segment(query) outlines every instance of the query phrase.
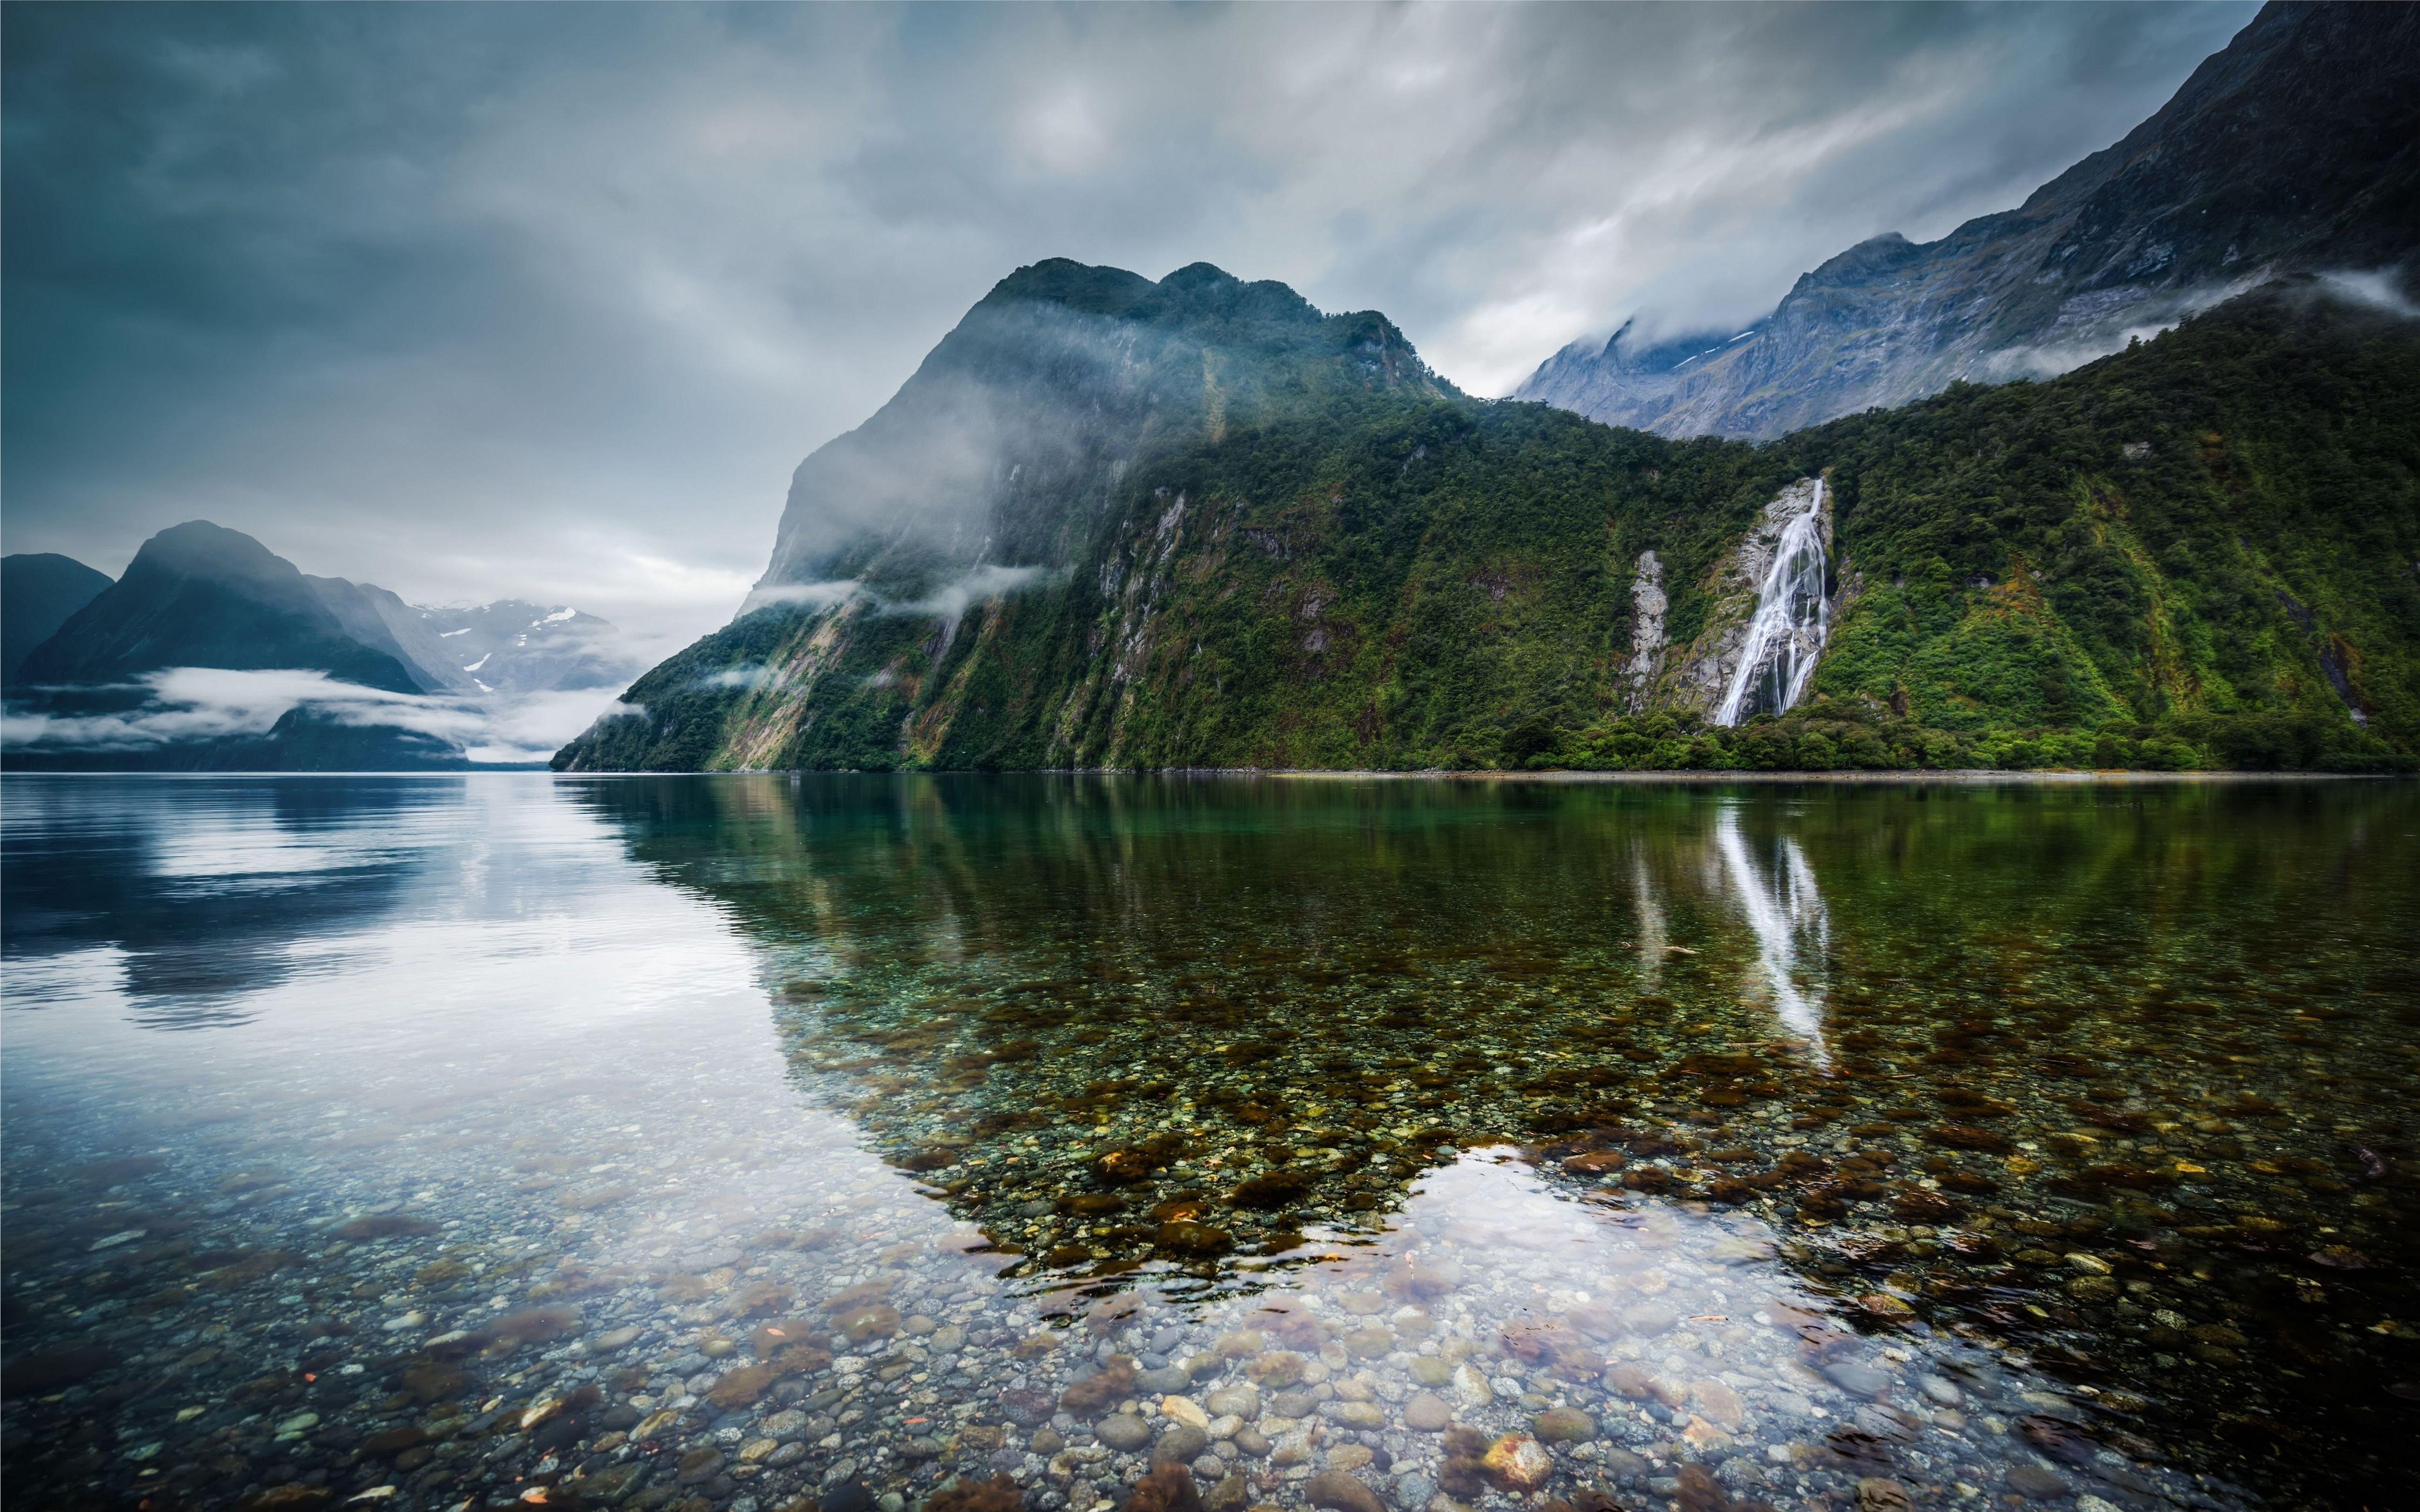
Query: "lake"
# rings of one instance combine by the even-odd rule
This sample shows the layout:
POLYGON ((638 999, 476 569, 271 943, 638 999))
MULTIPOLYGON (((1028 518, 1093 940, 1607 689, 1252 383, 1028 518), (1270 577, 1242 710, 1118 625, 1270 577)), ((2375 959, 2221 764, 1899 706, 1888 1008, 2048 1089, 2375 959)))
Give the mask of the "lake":
POLYGON ((2420 788, 2397 782, 1590 783, 1362 779, 482 775, 424 778, 9 777, 0 781, 7 1481, 25 1505, 468 1508, 518 1504, 774 1512, 1512 1508, 1561 1512, 2402 1505, 2420 1473, 2420 1300, 2412 1288, 2420 1057, 2420 788))

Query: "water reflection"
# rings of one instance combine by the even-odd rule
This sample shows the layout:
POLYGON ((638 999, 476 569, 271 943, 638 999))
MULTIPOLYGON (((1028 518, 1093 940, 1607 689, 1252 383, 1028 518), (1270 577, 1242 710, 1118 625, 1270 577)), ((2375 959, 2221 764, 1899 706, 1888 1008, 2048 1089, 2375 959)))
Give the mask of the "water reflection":
POLYGON ((2411 1255, 2408 1035, 2420 981, 2392 944, 2413 933, 2412 796, 2399 788, 1888 792, 740 777, 566 782, 503 778, 322 790, 320 804, 153 778, 117 808, 8 793, 8 915, 7 1082, 8 1468, 13 1489, 199 1505, 558 1502, 768 1512, 861 1482, 949 1512, 1182 1504, 1135 1486, 1156 1463, 1221 1512, 1261 1504, 1505 1507, 1544 1493, 1579 1508, 2049 1504, 2244 1504, 2237 1481, 2308 1505, 2385 1504, 2398 1481, 2411 1255), (235 930, 261 969, 179 994, 119 960, 176 950, 176 918, 235 930), (230 1018, 204 1036, 144 1032, 200 1002, 230 1018), (942 1491, 1001 1474, 989 1503, 942 1491), (262 887, 302 846, 299 885, 262 887))
POLYGON ((1776 1014, 1786 1028, 1807 1044, 1817 1067, 1830 1065, 1823 1036, 1823 1003, 1821 989, 1802 980, 1819 964, 1829 942, 1829 917, 1812 870, 1796 840, 1781 836, 1773 842, 1774 864, 1767 873, 1751 861, 1734 807, 1726 806, 1714 821, 1714 842, 1727 876, 1758 942, 1758 964, 1776 1014))
POLYGON ((369 923, 395 907, 412 883, 425 842, 412 837, 417 813, 462 802, 459 779, 189 779, 11 776, 0 835, 9 863, 0 874, 0 908, 5 908, 12 1007, 85 997, 88 978, 118 982, 134 1017, 163 1028, 190 1028, 242 1022, 248 998, 314 966, 289 948, 296 939, 369 923))
POLYGON ((2401 1145, 2411 1078, 2372 1058, 2396 1042, 2420 983, 2385 941, 2415 921, 2401 789, 1750 790, 931 780, 866 787, 812 779, 784 787, 590 790, 665 878, 720 898, 767 948, 800 1084, 852 1109, 876 1145, 982 1229, 1018 1284, 1207 1298, 1267 1284, 1339 1243, 1382 1243, 1419 1172, 1493 1141, 1637 1211, 1699 1202, 1753 1218, 1854 1326, 1972 1335, 2092 1389, 2113 1409, 2086 1458, 2127 1435, 2238 1467, 2290 1460, 2304 1492, 2347 1470, 2405 1410, 2388 1353, 2404 1235, 2357 1151, 2401 1145), (2324 908, 2350 922, 2321 941, 2278 924, 2324 908), (2283 1353, 2307 1375, 2287 1391, 2250 1365, 2283 1353), (2334 1461, 2277 1446, 2328 1441, 2334 1461))

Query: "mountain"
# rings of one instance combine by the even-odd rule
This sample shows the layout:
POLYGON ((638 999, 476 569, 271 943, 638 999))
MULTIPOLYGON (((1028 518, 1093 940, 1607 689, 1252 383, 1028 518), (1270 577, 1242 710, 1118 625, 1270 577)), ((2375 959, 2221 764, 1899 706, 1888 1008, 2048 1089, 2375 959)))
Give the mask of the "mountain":
POLYGON ((741 616, 645 675, 554 764, 564 771, 726 768, 1470 767, 1685 765, 2400 764, 2420 743, 2420 326, 2300 280, 2274 285, 2052 382, 1975 387, 1760 444, 1615 430, 1546 405, 1471 400, 1431 375, 1383 316, 1322 316, 1280 285, 1245 284, 1199 264, 1161 281, 1054 262, 1004 279, 875 418, 800 466, 768 575, 741 616))
POLYGON ((1607 340, 1568 346, 1524 382, 1517 395, 1661 434, 1771 438, 1836 417, 1931 394, 1960 379, 1993 381, 2057 373, 2276 275, 2296 270, 2420 270, 2420 7, 2272 3, 2224 50, 2204 62, 2167 104, 2117 145, 2083 160, 2011 210, 1968 222, 1939 240, 1918 245, 1892 233, 1858 244, 1802 277, 1772 315, 1748 326, 1646 340, 1635 317, 1607 340))
POLYGON ((176 667, 311 671, 375 689, 411 693, 424 690, 399 654, 357 640, 300 571, 250 536, 198 519, 163 531, 145 543, 122 577, 79 609, 21 662, 20 682, 116 687, 146 673, 176 667))
POLYGON ((609 687, 623 685, 641 669, 619 651, 616 627, 601 618, 563 606, 542 607, 514 598, 479 606, 430 608, 411 605, 386 589, 339 579, 306 577, 306 580, 353 638, 396 656, 412 671, 425 692, 514 698, 535 692, 609 687))
POLYGON ((304 575, 250 535, 194 520, 147 540, 117 583, 61 558, 8 558, 11 656, 20 614, 39 626, 49 583, 99 583, 23 652, 9 680, 9 765, 85 768, 338 770, 462 767, 490 717, 530 694, 614 686, 629 671, 606 621, 566 608, 545 609, 515 599, 467 609, 422 609, 378 586, 304 575), (20 576, 35 589, 19 598, 20 576))
POLYGON ((68 618, 113 583, 107 576, 70 558, 54 553, 21 553, 0 558, 0 685, 15 682, 18 667, 32 649, 54 634, 68 618))
POLYGON ((620 649, 616 626, 602 618, 564 606, 541 606, 516 598, 472 607, 408 607, 419 633, 411 642, 415 660, 425 667, 445 665, 458 691, 511 696, 545 691, 618 687, 643 670, 620 649))

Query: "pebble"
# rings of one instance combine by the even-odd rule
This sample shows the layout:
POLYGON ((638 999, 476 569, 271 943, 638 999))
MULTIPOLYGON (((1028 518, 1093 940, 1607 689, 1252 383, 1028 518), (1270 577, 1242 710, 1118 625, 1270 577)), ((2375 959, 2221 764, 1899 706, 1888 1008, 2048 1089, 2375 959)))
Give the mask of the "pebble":
POLYGON ((1493 1402, 1495 1394, 1484 1374, 1471 1365, 1466 1363, 1456 1365, 1452 1370, 1450 1380, 1456 1402, 1464 1408, 1484 1408, 1493 1402))
POLYGON ((1443 1432, 1452 1422, 1452 1409, 1431 1392, 1421 1392, 1413 1396, 1404 1403, 1402 1415, 1405 1426, 1416 1430, 1428 1433, 1443 1432))

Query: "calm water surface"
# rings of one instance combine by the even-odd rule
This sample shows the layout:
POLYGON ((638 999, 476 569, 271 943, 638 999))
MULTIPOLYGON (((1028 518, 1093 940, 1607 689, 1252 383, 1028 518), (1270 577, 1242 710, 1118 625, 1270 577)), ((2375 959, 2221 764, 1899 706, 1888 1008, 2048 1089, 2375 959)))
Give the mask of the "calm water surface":
POLYGON ((2394 784, 1690 787, 1357 781, 725 777, 573 779, 498 775, 435 779, 9 778, 2 782, 7 1490, 28 1506, 832 1508, 1494 1508, 1568 1512, 2412 1505, 2420 1430, 2420 1302, 2412 1288, 2420 997, 2420 793, 2394 784))

